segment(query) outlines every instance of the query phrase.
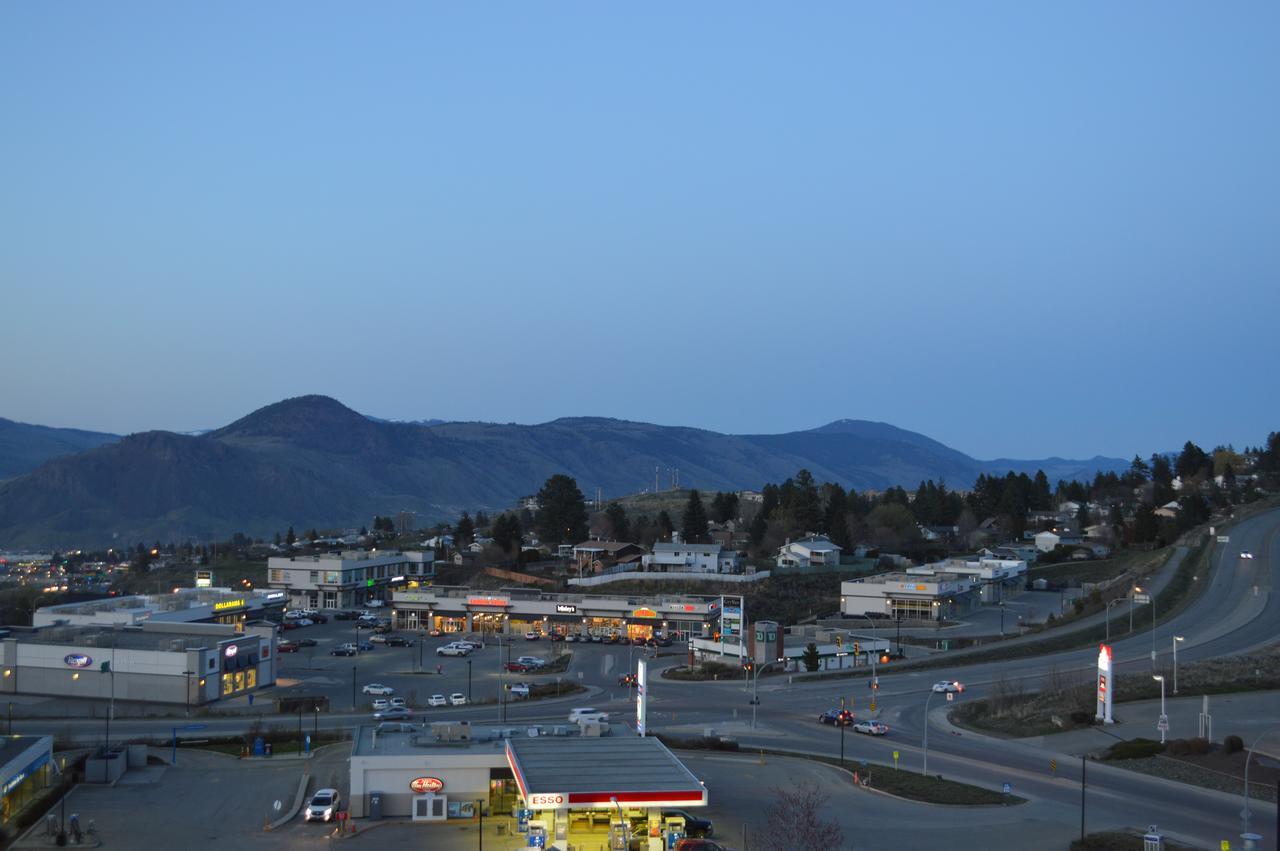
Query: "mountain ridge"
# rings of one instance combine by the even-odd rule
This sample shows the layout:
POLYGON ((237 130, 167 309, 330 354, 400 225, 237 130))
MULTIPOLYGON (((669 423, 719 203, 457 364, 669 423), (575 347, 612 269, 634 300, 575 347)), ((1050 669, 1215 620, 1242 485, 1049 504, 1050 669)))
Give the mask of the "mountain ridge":
POLYGON ((566 417, 535 425, 453 422, 428 425, 381 421, 365 416, 327 396, 309 395, 274 402, 201 436, 162 431, 140 432, 79 452, 47 460, 36 469, 0 484, 0 546, 105 543, 109 541, 204 539, 237 531, 264 536, 291 526, 366 526, 373 515, 412 510, 425 522, 455 517, 463 510, 500 510, 538 489, 548 476, 563 472, 575 477, 585 494, 600 488, 609 497, 653 487, 655 467, 663 487, 670 469, 679 469, 680 484, 705 490, 756 489, 808 468, 816 479, 864 490, 900 485, 911 488, 927 478, 967 490, 979 473, 1033 472, 1043 466, 1050 480, 1128 466, 1121 458, 980 461, 917 433, 875 421, 837 420, 812 430, 772 435, 732 435, 701 429, 598 417, 566 417))

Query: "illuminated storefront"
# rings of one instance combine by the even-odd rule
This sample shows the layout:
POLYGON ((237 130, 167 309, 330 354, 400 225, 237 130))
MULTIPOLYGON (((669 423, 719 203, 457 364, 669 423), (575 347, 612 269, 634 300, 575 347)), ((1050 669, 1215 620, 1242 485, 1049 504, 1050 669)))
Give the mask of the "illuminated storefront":
POLYGON ((8 736, 0 740, 0 829, 12 835, 15 831, 15 823, 20 813, 51 784, 52 766, 52 738, 47 736, 8 736))

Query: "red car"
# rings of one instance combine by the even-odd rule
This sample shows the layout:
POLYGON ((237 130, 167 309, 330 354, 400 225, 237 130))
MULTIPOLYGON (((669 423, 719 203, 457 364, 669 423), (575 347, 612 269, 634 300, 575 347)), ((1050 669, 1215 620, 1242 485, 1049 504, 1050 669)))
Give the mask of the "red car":
POLYGON ((509 662, 504 665, 506 671, 514 673, 523 673, 528 671, 530 667, 518 662, 509 662))
POLYGON ((289 641, 282 641, 277 644, 277 653, 296 653, 299 649, 298 645, 289 641))

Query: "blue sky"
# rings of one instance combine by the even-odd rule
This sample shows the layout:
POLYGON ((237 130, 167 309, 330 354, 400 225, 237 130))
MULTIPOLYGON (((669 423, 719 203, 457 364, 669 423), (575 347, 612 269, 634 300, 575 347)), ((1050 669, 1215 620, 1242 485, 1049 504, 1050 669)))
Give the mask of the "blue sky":
POLYGON ((978 456, 1125 455, 1199 442, 1257 443, 1280 423, 1274 383, 1280 358, 1280 122, 1279 3, 599 4, 308 4, 3 4, 0 21, 0 417, 118 431, 214 427, 279 398, 319 391, 375 416, 536 422, 585 413, 752 433, 806 429, 842 417, 877 419, 917 430, 978 456))

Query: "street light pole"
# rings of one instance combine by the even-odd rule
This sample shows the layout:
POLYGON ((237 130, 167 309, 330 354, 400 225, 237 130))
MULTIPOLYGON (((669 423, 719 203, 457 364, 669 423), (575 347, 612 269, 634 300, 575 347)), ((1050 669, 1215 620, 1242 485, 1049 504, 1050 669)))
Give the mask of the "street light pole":
POLYGON ((1177 664, 1177 652, 1178 644, 1184 640, 1184 636, 1175 635, 1172 640, 1173 658, 1173 693, 1178 695, 1177 664))
POLYGON ((472 661, 468 658, 466 661, 468 673, 468 693, 467 691, 468 704, 472 703, 472 661))
POLYGON ((1109 614, 1111 606, 1112 606, 1125 601, 1125 597, 1117 597, 1107 603, 1106 612, 1104 616, 1106 629, 1106 636, 1105 643, 1110 643, 1110 621, 1109 614))
POLYGON ((1156 607, 1156 596, 1153 594, 1150 595, 1152 612, 1151 643, 1151 659, 1152 669, 1154 672, 1156 665, 1156 660, 1157 656, 1155 638, 1157 616, 1156 607))
POLYGON ((1161 744, 1164 744, 1166 740, 1167 722, 1167 718, 1165 700, 1165 679, 1163 675, 1154 675, 1153 679, 1160 682, 1161 690, 1161 711, 1158 726, 1161 744))
POLYGON ((352 709, 353 713, 357 711, 357 665, 353 664, 352 671, 352 709))
MULTIPOLYGON (((1244 796, 1244 807, 1241 813, 1243 824, 1243 833, 1247 835, 1250 831, 1251 812, 1249 798, 1249 768, 1254 750, 1259 742, 1266 736, 1280 730, 1280 728, 1273 728, 1258 735, 1247 751, 1245 769, 1244 796)), ((1280 820, 1280 814, 1277 819, 1280 820)))
POLYGON ((927 767, 927 751, 928 739, 929 717, 929 707, 932 696, 935 692, 930 688, 926 702, 926 709, 923 727, 924 727, 922 748, 923 752, 923 767, 922 774, 927 776, 928 772, 927 767))

